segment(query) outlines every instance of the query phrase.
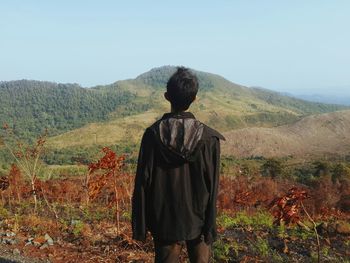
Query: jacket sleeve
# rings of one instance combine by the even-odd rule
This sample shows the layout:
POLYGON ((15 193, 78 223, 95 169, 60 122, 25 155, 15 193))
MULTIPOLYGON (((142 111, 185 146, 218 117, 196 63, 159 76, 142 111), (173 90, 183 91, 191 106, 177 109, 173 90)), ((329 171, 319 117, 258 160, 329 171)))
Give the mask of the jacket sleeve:
POLYGON ((205 215, 205 222, 204 226, 203 231, 204 238, 206 243, 209 244, 216 240, 217 235, 216 224, 216 217, 217 211, 216 206, 218 190, 220 169, 220 140, 216 137, 211 137, 209 156, 207 156, 207 170, 209 181, 209 198, 205 215))
POLYGON ((147 218, 147 213, 146 209, 147 205, 147 186, 152 172, 153 162, 154 145, 152 133, 148 128, 144 134, 142 138, 139 154, 136 173, 133 195, 132 200, 132 223, 133 239, 144 241, 146 238, 147 224, 146 226, 147 218))

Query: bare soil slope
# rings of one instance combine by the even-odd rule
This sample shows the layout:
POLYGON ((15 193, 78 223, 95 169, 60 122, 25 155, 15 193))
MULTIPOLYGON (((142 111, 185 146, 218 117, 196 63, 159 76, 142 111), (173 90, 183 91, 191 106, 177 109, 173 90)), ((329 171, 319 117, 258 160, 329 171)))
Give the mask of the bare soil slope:
POLYGON ((287 156, 291 155, 296 156, 303 156, 310 155, 314 156, 327 155, 350 155, 350 110, 330 113, 313 115, 304 118, 292 124, 271 128, 247 128, 231 131, 224 134, 227 141, 223 143, 222 150, 224 154, 242 157, 256 156, 275 157, 287 156))

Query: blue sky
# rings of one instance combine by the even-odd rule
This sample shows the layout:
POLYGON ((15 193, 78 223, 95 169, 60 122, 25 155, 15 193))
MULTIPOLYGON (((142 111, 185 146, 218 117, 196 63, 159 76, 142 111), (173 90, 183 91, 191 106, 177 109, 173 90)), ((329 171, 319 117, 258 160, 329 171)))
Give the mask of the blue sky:
POLYGON ((298 93, 329 93, 350 94, 350 1, 303 0, 289 1, 280 0, 272 1, 245 0, 191 1, 138 1, 134 0, 124 1, 79 1, 45 1, 41 0, 31 1, 3 0, 0 4, 0 80, 31 79, 78 83, 87 87, 99 84, 106 84, 122 79, 132 78, 154 67, 165 65, 181 65, 218 74, 234 82, 249 86, 259 86, 275 90, 298 93))

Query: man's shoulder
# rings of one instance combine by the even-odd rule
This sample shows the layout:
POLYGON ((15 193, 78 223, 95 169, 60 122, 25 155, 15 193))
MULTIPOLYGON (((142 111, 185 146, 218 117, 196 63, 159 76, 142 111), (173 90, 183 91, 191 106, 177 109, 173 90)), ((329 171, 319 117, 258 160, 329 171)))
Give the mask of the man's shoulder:
POLYGON ((148 132, 155 133, 157 130, 159 126, 159 124, 161 121, 162 120, 158 120, 156 121, 145 129, 145 133, 148 132))
POLYGON ((213 137, 218 139, 221 140, 225 140, 225 138, 221 133, 214 129, 210 127, 205 124, 203 124, 204 128, 204 132, 203 133, 204 139, 206 139, 213 138, 213 137))
POLYGON ((156 121, 151 125, 147 127, 144 131, 143 137, 147 137, 147 139, 154 139, 158 129, 157 127, 159 127, 159 122, 162 120, 158 120, 156 121))

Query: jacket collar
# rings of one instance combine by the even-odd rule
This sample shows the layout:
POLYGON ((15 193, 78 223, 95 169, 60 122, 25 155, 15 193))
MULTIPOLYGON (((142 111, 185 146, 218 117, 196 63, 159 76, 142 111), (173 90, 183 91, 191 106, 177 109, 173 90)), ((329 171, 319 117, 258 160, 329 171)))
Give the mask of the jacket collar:
POLYGON ((161 119, 162 120, 170 118, 183 118, 181 119, 190 118, 195 119, 195 116, 190 112, 178 112, 174 113, 172 112, 170 113, 165 113, 161 119))

